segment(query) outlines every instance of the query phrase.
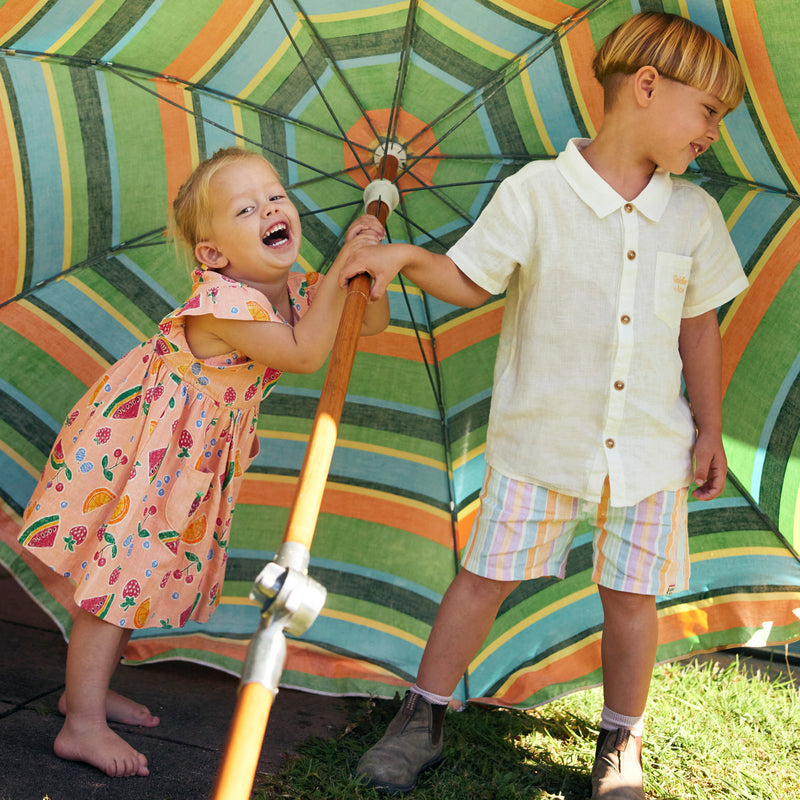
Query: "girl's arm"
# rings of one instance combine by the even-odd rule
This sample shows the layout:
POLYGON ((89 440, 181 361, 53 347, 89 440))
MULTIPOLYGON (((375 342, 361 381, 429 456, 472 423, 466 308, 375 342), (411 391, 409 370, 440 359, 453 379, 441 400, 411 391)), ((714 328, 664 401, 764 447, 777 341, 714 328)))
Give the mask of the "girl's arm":
POLYGON ((698 488, 691 494, 698 499, 709 500, 719 495, 724 487, 727 470, 727 463, 722 440, 721 339, 715 309, 698 316, 682 319, 679 338, 679 349, 683 364, 683 375, 698 433, 694 451, 694 478, 698 488))
POLYGON ((394 276, 400 272, 426 293, 451 304, 467 307, 476 307, 490 298, 491 294, 468 278, 447 255, 436 254, 418 246, 397 243, 363 248, 349 252, 339 277, 345 282, 358 273, 367 272, 374 277, 371 294, 375 298, 382 297, 394 276))
MULTIPOLYGON (((310 374, 323 365, 332 347, 346 297, 346 291, 338 281, 338 270, 350 251, 369 246, 370 237, 356 238, 343 246, 328 276, 320 282, 312 304, 294 326, 278 322, 243 321, 217 318, 211 315, 187 317, 187 323, 191 320, 192 331, 187 328, 187 338, 196 356, 201 358, 234 350, 247 356, 257 362, 281 371, 310 374), (195 342, 203 342, 202 352, 197 349, 195 342)), ((388 321, 388 300, 382 304, 374 303, 376 311, 365 315, 365 326, 371 331, 388 321)))

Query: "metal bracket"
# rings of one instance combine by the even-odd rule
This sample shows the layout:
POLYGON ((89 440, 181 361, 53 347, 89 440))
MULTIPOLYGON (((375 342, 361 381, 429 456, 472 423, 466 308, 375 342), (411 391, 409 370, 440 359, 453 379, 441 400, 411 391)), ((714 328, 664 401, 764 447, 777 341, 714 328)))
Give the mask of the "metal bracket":
POLYGON ((249 646, 240 684, 259 682, 273 692, 277 691, 286 655, 285 631, 295 636, 300 636, 311 626, 324 606, 326 595, 326 588, 308 575, 309 554, 305 546, 292 542, 282 544, 273 561, 266 565, 256 579, 250 594, 251 599, 262 604, 261 622, 249 646))

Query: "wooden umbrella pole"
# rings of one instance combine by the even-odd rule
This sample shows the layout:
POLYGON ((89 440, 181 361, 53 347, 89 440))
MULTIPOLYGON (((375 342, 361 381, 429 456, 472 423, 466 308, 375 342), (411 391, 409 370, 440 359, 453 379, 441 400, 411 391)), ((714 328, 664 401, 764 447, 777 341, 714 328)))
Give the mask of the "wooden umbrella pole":
MULTIPOLYGON (((304 461, 301 470, 292 509, 287 524, 283 542, 297 542, 310 551, 312 541, 337 437, 338 430, 370 288, 370 275, 360 274, 351 280, 346 301, 333 347, 304 461)), ((387 203, 377 199, 368 204, 367 211, 377 217, 384 226, 391 209, 387 203)), ((388 155, 382 159, 382 177, 388 182, 396 177, 398 162, 394 156, 388 155)))
MULTIPOLYGON (((324 589, 306 576, 309 553, 333 454, 370 288, 370 275, 361 273, 351 280, 333 347, 281 548, 274 562, 268 564, 257 580, 253 598, 258 590, 272 601, 265 606, 260 625, 251 642, 243 670, 238 698, 211 800, 247 800, 250 796, 269 716, 285 660, 286 649, 284 629, 299 635, 311 624, 324 603, 324 589)), ((385 155, 381 163, 381 180, 373 183, 389 188, 397 173, 398 161, 393 155, 385 155)), ((367 204, 367 210, 385 224, 392 207, 379 196, 367 204)))

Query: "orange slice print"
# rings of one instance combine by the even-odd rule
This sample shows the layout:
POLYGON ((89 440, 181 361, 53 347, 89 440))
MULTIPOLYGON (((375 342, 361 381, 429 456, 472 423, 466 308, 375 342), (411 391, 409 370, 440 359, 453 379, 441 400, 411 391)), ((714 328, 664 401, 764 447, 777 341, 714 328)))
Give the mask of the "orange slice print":
POLYGON ((206 532, 207 524, 207 517, 204 515, 193 521, 181 534, 181 540, 187 544, 194 544, 202 540, 206 532))
POLYGON ((119 500, 109 520, 109 524, 114 524, 122 520, 127 514, 130 508, 130 499, 128 495, 123 495, 119 500))
POLYGON ((254 301, 247 301, 246 305, 250 313, 253 320, 258 321, 269 321, 269 317, 264 308, 258 303, 254 301))
POLYGON ((110 502, 115 499, 115 495, 107 488, 98 488, 93 491, 87 496, 83 505, 83 513, 88 513, 110 502))
POLYGON ((140 604, 134 616, 134 626, 138 629, 142 628, 146 625, 150 610, 150 597, 146 597, 140 604))

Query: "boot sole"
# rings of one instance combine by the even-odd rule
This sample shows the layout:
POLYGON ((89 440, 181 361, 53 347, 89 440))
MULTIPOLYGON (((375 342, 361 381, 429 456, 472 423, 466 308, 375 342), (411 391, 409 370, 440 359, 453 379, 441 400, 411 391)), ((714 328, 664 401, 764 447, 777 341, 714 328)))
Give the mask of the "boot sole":
POLYGON ((362 776, 356 776, 362 783, 362 784, 379 792, 392 795, 403 794, 410 792, 414 789, 421 774, 427 770, 438 767, 442 762, 444 758, 443 754, 440 755, 423 765, 420 769, 412 782, 405 785, 398 785, 369 779, 365 781, 362 776))

